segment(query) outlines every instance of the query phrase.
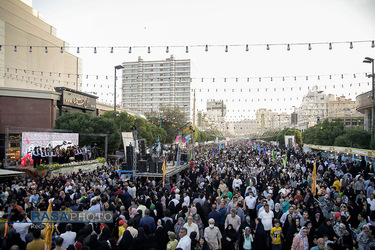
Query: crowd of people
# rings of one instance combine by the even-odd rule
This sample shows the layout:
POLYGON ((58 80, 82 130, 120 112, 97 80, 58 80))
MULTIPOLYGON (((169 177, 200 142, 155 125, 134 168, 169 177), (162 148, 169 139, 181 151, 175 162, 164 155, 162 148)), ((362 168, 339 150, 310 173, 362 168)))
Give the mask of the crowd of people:
POLYGON ((30 212, 35 211, 46 211, 50 201, 54 211, 110 211, 114 213, 113 223, 93 223, 55 224, 51 243, 54 249, 141 249, 195 250, 218 249, 291 249, 295 250, 322 249, 375 249, 375 192, 372 162, 363 160, 359 162, 343 161, 341 157, 329 159, 317 154, 304 152, 301 147, 285 148, 264 143, 241 140, 226 146, 208 145, 195 148, 194 160, 189 165, 189 169, 181 173, 181 177, 166 181, 164 188, 160 178, 136 178, 119 174, 118 166, 110 164, 103 168, 89 173, 81 171, 56 178, 48 176, 35 180, 15 179, 10 183, 0 184, 0 215, 5 223, 0 223, 3 249, 44 249, 46 229, 30 220, 30 212), (314 164, 316 164, 316 190, 312 190, 314 164))

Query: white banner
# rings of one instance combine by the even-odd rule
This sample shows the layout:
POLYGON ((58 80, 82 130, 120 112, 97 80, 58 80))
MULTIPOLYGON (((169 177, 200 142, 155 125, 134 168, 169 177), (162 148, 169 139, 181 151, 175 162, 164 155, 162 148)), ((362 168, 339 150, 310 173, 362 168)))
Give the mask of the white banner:
POLYGON ((32 150, 36 147, 47 148, 55 148, 59 145, 61 149, 65 149, 70 146, 78 146, 79 140, 79 133, 63 133, 41 132, 22 132, 22 136, 21 155, 31 154, 32 150))

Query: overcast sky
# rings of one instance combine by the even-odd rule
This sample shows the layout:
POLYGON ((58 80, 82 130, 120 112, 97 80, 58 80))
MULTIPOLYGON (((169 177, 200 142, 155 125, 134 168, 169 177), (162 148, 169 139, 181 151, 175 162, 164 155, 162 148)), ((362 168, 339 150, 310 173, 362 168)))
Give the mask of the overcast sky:
MULTIPOLYGON (((130 55, 127 49, 116 49, 112 55, 108 49, 99 49, 96 55, 92 49, 82 49, 78 56, 83 59, 84 74, 113 76, 113 66, 126 61, 136 61, 139 55, 145 60, 164 59, 174 54, 177 59, 188 58, 192 60, 192 87, 196 89, 197 109, 205 109, 206 100, 214 98, 226 101, 229 112, 226 118, 234 120, 254 117, 254 110, 263 107, 279 112, 291 112, 293 105, 299 105, 309 86, 317 85, 327 93, 333 93, 355 99, 355 95, 370 90, 369 79, 358 73, 370 72, 370 65, 361 62, 365 56, 375 57, 375 48, 371 49, 371 42, 363 43, 354 43, 354 49, 349 49, 349 43, 335 44, 337 42, 375 40, 375 0, 261 0, 257 1, 241 0, 232 1, 216 0, 136 0, 131 1, 109 0, 33 0, 33 8, 39 11, 47 23, 57 28, 57 36, 74 46, 163 46, 159 48, 152 48, 149 55, 146 49, 133 49, 130 55), (308 50, 307 45, 292 45, 289 52, 285 45, 276 46, 272 44, 288 44, 312 42, 312 50, 308 50), (210 47, 208 52, 204 52, 204 47, 189 47, 189 53, 185 53, 185 45, 224 45, 210 47), (170 48, 170 54, 165 54, 165 46, 183 46, 179 48, 170 48), (245 51, 245 44, 261 44, 257 46, 250 46, 249 51, 245 51), (243 45, 241 46, 229 46, 229 51, 225 53, 225 45, 243 45), (333 42, 333 50, 328 49, 329 42, 333 42), (328 42, 324 45, 316 45, 317 42, 328 42), (266 50, 266 45, 271 43, 270 50, 266 50), (295 82, 293 76, 299 76, 295 82)), ((100 98, 108 101, 112 100, 109 86, 113 86, 113 78, 102 77, 97 80, 93 78, 84 81, 84 90, 97 91, 100 98)))

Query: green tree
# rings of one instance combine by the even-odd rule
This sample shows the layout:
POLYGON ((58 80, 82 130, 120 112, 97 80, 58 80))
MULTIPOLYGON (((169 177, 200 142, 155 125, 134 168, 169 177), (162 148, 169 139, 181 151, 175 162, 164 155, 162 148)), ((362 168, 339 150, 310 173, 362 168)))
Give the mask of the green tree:
MULTIPOLYGON (((137 129, 138 134, 137 139, 146 139, 146 143, 149 147, 153 143, 157 141, 159 136, 160 139, 166 136, 166 132, 164 129, 152 124, 145 119, 140 117, 133 116, 125 112, 118 113, 115 121, 116 125, 120 132, 131 132, 134 125, 137 129)), ((114 111, 109 111, 105 113, 104 112, 103 116, 109 119, 114 120, 114 111)), ((123 148, 122 141, 121 139, 121 144, 120 148, 123 148)))
POLYGON ((297 129, 291 128, 287 128, 285 129, 280 131, 277 136, 276 138, 279 143, 281 144, 285 144, 285 135, 294 135, 295 137, 295 143, 299 145, 303 144, 302 143, 302 136, 301 132, 297 129))
MULTIPOLYGON (((63 129, 70 130, 76 133, 100 133, 108 135, 108 151, 112 152, 116 151, 119 147, 121 140, 120 133, 114 121, 105 117, 101 117, 93 116, 85 113, 78 112, 72 113, 65 114, 56 119, 55 124, 55 129, 63 129)), ((100 147, 104 149, 104 137, 88 136, 79 136, 80 140, 79 143, 81 146, 96 143, 100 147)))
POLYGON ((344 132, 346 133, 345 134, 338 136, 335 140, 335 146, 339 146, 350 147, 368 149, 370 148, 371 135, 369 132, 361 130, 348 130, 344 132))
POLYGON ((308 128, 303 134, 303 139, 304 143, 308 144, 323 145, 334 145, 335 143, 336 138, 344 134, 345 133, 343 124, 341 121, 337 121, 329 122, 327 118, 324 121, 318 124, 313 127, 308 128))
POLYGON ((171 108, 171 107, 160 106, 158 111, 154 111, 145 113, 145 115, 150 123, 155 125, 156 126, 161 126, 166 132, 166 134, 173 134, 164 141, 167 143, 173 142, 177 134, 177 129, 181 127, 185 124, 187 120, 184 115, 180 108, 176 106, 176 107, 171 108))

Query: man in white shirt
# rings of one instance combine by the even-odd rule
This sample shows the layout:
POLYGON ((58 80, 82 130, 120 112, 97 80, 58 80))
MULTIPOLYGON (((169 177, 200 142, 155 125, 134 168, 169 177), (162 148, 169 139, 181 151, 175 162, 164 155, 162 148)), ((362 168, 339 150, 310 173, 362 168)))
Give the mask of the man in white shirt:
POLYGON ((272 220, 273 222, 274 214, 272 210, 271 212, 268 204, 266 204, 264 205, 264 209, 263 211, 259 213, 258 218, 260 218, 264 227, 264 229, 266 233, 266 241, 268 247, 270 243, 270 232, 273 226, 272 220))
POLYGON ((13 228, 15 229, 17 233, 19 233, 22 240, 23 241, 25 242, 25 237, 28 232, 29 227, 33 224, 32 223, 30 219, 21 214, 22 215, 19 215, 18 221, 13 224, 13 228))
POLYGON ((273 202, 271 194, 268 194, 267 197, 267 204, 268 204, 271 211, 274 209, 274 200, 273 202))
POLYGON ((237 187, 240 191, 241 189, 242 181, 239 177, 239 174, 238 176, 237 174, 236 179, 233 180, 233 184, 232 185, 233 191, 235 191, 237 187))
POLYGON ((188 207, 190 206, 190 198, 187 194, 186 192, 183 193, 184 199, 184 204, 185 202, 188 207))
POLYGON ((176 248, 180 248, 184 250, 190 250, 191 248, 191 240, 189 236, 187 234, 187 229, 183 227, 180 230, 179 234, 180 238, 179 242, 176 248))
POLYGON ((258 216, 262 221, 263 227, 264 225, 264 229, 267 233, 267 231, 271 231, 273 224, 272 226, 272 221, 274 217, 274 215, 273 211, 270 211, 270 208, 268 204, 265 204, 264 207, 264 211, 260 212, 258 216))
POLYGON ((206 227, 204 231, 204 237, 206 241, 210 247, 210 249, 221 249, 221 240, 222 236, 220 231, 219 228, 214 226, 215 222, 216 221, 212 218, 210 218, 209 221, 209 227, 206 227))
POLYGON ((62 246, 62 248, 68 249, 66 248, 70 247, 68 246, 75 243, 76 235, 76 233, 74 232, 72 232, 72 223, 71 225, 70 223, 66 225, 66 232, 60 235, 60 237, 64 239, 62 246))
POLYGON ((370 194, 370 198, 367 198, 367 202, 370 206, 370 210, 373 211, 375 210, 375 203, 374 194, 372 194, 374 193, 370 194))
POLYGON ((245 200, 247 208, 248 208, 250 217, 253 219, 255 219, 256 211, 256 205, 257 201, 252 192, 250 191, 248 196, 246 196, 245 200))
POLYGON ((191 232, 195 231, 197 234, 197 240, 199 240, 199 228, 196 223, 193 223, 193 218, 192 216, 188 216, 187 223, 185 223, 183 227, 185 227, 187 230, 187 235, 189 235, 190 237, 191 232))

